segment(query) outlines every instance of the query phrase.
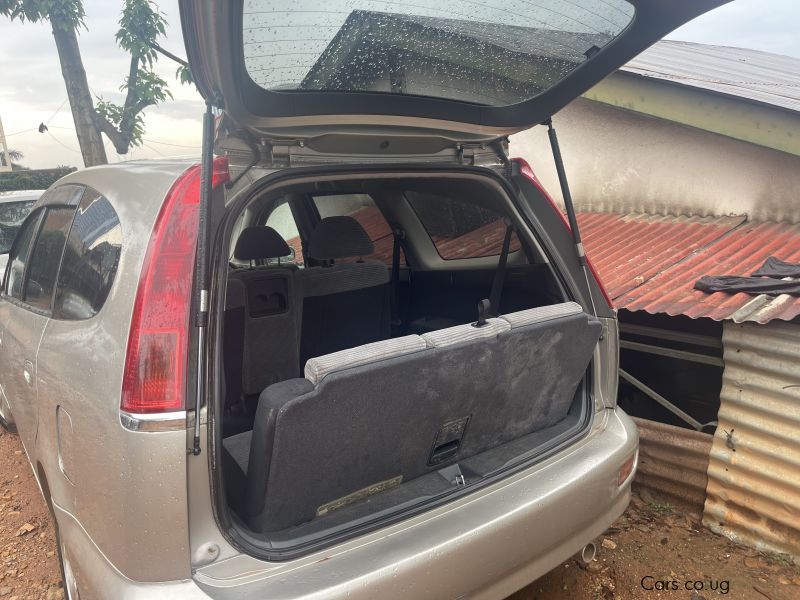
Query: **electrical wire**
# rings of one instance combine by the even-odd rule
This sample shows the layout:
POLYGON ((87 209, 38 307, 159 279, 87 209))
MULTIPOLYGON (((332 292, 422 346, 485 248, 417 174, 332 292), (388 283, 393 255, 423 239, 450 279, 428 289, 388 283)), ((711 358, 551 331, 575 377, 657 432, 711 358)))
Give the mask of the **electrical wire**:
POLYGON ((48 130, 45 132, 55 141, 60 145, 66 149, 78 154, 81 154, 81 151, 70 147, 61 141, 57 138, 48 130))

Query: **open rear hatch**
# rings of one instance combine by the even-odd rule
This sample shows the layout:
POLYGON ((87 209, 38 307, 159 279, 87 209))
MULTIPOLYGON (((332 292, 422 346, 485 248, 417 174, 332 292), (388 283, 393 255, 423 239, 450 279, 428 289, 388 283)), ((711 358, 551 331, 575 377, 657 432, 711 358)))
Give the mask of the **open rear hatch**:
MULTIPOLYGON (((252 553, 272 559, 284 559, 443 499, 485 484, 573 440, 587 429, 598 382, 587 376, 605 325, 589 293, 561 293, 548 304, 533 303, 507 312, 494 311, 490 319, 427 331, 408 330, 324 356, 312 355, 295 374, 261 391, 253 429, 221 441, 229 504, 234 508, 230 531, 252 553)), ((273 0, 180 0, 181 15, 191 70, 207 104, 222 108, 229 122, 256 146, 311 145, 326 137, 330 163, 340 162, 344 153, 358 154, 367 163, 399 161, 437 144, 494 146, 510 134, 547 121, 565 105, 671 30, 727 0, 553 0, 549 2, 470 2, 441 0, 433 7, 370 0, 278 3, 273 0)), ((477 183, 495 186, 478 203, 495 193, 500 236, 513 230, 523 239, 521 266, 564 264, 552 249, 542 252, 533 223, 507 178, 520 176, 502 156, 507 176, 449 164, 451 178, 474 176, 477 183)), ((318 269, 322 276, 339 258, 361 259, 364 253, 329 253, 284 275, 286 291, 318 269)), ((588 291, 592 288, 553 130, 551 137, 576 251, 588 291)), ((204 245, 209 235, 201 231, 196 304, 204 312, 209 287, 204 245)), ((205 118, 204 167, 210 174, 213 129, 210 109, 205 118)), ((537 186, 522 186, 528 204, 550 209, 537 186)), ((405 206, 414 190, 392 181, 386 187, 405 206)), ((328 176, 336 167, 300 170, 305 180, 328 176)), ((199 365, 203 366, 205 313, 199 313, 199 365)), ((335 296, 328 286, 326 293, 302 297, 303 312, 321 296, 335 296)), ((201 202, 201 225, 210 200, 210 184, 201 202)), ((309 191, 297 189, 286 195, 292 202, 309 191)), ((203 373, 198 378, 198 409, 203 397, 203 373)), ((509 253, 507 240, 497 264, 504 265, 509 253)), ((258 182, 265 189, 286 172, 258 182)), ((333 194, 334 187, 321 185, 313 191, 333 194)), ((199 452, 199 424, 196 420, 195 453, 199 452)), ((321 214, 305 211, 319 227, 321 214)), ((309 291, 308 281, 301 281, 297 289, 309 291)))
POLYGON ((493 139, 525 129, 542 122, 673 29, 728 0, 559 0, 531 2, 441 0, 433 4, 391 3, 379 0, 275 2, 271 0, 180 0, 184 36, 193 76, 203 96, 239 124, 262 137, 306 138, 330 133, 426 132, 457 139, 493 139))

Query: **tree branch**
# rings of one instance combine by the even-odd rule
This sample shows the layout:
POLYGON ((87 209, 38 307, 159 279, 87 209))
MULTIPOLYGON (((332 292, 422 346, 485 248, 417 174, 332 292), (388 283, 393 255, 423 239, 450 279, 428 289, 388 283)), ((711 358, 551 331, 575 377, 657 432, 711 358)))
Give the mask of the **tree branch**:
POLYGON ((130 137, 123 134, 119 131, 106 119, 97 114, 95 110, 95 122, 98 129, 108 137, 112 142, 118 154, 126 154, 130 145, 130 137))
POLYGON ((162 47, 158 44, 154 42, 149 42, 150 47, 184 67, 189 67, 189 63, 185 60, 170 52, 162 47))

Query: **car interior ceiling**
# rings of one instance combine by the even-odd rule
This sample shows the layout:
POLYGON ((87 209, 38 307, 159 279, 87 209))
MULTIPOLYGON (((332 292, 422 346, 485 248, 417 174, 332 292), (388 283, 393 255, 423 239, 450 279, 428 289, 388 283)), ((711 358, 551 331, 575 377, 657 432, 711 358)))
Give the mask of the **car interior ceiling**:
POLYGON ((243 210, 233 228, 223 327, 223 357, 226 395, 222 412, 222 465, 228 501, 237 519, 253 535, 288 539, 447 492, 481 478, 574 429, 582 416, 582 382, 600 331, 599 322, 564 297, 548 262, 511 224, 505 199, 493 187, 455 178, 310 183, 256 195, 243 210), (531 390, 545 390, 539 400, 531 399, 531 390))

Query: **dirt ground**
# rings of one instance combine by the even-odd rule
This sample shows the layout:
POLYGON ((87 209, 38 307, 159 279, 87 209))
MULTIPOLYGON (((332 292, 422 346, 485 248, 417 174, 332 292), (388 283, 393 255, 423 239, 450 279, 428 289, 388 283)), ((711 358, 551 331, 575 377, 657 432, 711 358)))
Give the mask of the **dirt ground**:
POLYGON ((627 511, 597 541, 597 558, 586 566, 573 558, 506 600, 559 600, 666 599, 709 600, 724 598, 751 600, 800 600, 800 568, 786 555, 765 554, 737 544, 702 527, 697 509, 668 500, 635 485, 633 499, 627 511))
MULTIPOLYGON (((748 600, 800 600, 800 568, 784 555, 767 555, 735 544, 703 528, 699 522, 700 514, 637 487, 631 507, 598 541, 597 559, 586 567, 573 558, 506 600, 628 600, 663 599, 710 600, 719 597, 748 600), (687 583, 698 590, 687 591, 687 583), (663 591, 664 584, 656 582, 667 582, 668 591, 663 591)), ((18 437, 0 430, 0 600, 58 600, 63 598, 55 549, 54 529, 18 437)))
POLYGON ((0 599, 5 600, 22 600, 35 599, 54 600, 63 598, 60 572, 55 551, 55 534, 49 513, 45 505, 17 435, 7 433, 0 427, 0 599))

